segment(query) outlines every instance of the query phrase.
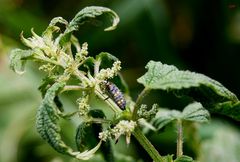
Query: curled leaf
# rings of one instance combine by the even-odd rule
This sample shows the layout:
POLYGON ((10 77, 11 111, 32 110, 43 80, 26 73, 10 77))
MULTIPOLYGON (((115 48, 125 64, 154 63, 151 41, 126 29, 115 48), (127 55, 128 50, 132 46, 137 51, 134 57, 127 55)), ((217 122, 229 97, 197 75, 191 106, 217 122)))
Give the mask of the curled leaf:
POLYGON ((107 31, 114 30, 119 22, 120 21, 118 16, 115 12, 108 8, 104 7, 94 6, 89 6, 91 7, 87 7, 78 12, 75 17, 71 20, 64 33, 59 37, 59 41, 62 46, 66 44, 71 38, 72 32, 78 30, 79 26, 83 24, 88 21, 92 20, 104 14, 109 15, 111 20, 112 20, 112 25, 104 30, 107 31))
POLYGON ((91 158, 95 153, 96 153, 97 149, 98 151, 102 143, 102 141, 100 141, 95 147, 90 150, 89 150, 82 152, 72 152, 69 154, 77 159, 82 160, 87 160, 91 158))
POLYGON ((70 148, 63 142, 60 134, 61 130, 59 125, 58 124, 59 116, 57 112, 57 107, 54 101, 54 99, 59 91, 65 86, 65 83, 59 83, 57 82, 52 85, 47 91, 37 112, 36 127, 38 132, 44 140, 45 140, 57 151, 61 153, 69 154, 69 152, 72 152, 72 149, 70 148))
POLYGON ((112 20, 112 25, 104 30, 107 31, 114 30, 119 22, 120 21, 118 16, 115 12, 108 8, 104 7, 95 6, 91 6, 83 9, 79 12, 76 15, 69 24, 68 29, 70 31, 78 30, 79 25, 81 25, 88 21, 97 17, 101 15, 105 14, 109 15, 111 20, 112 20))
POLYGON ((15 49, 11 51, 10 56, 10 68, 15 72, 19 74, 23 74, 25 72, 24 69, 26 62, 26 60, 32 57, 33 57, 34 53, 32 50, 27 50, 15 49))
POLYGON ((45 31, 42 33, 44 34, 42 34, 46 41, 51 41, 52 37, 54 32, 59 30, 61 29, 57 26, 55 25, 58 23, 62 24, 67 25, 68 23, 66 20, 61 17, 57 17, 53 18, 49 24, 49 25, 45 31))

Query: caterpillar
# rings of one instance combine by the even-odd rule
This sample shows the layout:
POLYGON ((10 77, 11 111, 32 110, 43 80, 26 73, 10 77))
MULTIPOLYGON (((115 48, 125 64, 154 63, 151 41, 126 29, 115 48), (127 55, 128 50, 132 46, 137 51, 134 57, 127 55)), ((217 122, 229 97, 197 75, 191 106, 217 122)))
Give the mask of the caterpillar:
POLYGON ((121 109, 125 109, 126 105, 126 101, 124 97, 124 96, 120 90, 114 83, 107 81, 103 81, 102 88, 103 86, 104 91, 106 91, 108 95, 121 109))

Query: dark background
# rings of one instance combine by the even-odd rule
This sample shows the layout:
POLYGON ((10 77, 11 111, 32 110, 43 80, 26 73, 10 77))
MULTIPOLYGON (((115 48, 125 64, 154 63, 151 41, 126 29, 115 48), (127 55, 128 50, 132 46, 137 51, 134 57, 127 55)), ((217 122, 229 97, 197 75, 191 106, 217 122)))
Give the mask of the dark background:
MULTIPOLYGON (((0 138, 2 142, 0 154, 6 154, 3 158, 4 162, 17 161, 26 161, 34 157, 39 161, 48 161, 47 158, 43 160, 38 157, 46 157, 32 152, 35 145, 41 144, 37 150, 41 152, 46 146, 44 144, 34 132, 34 112, 33 107, 37 107, 41 99, 37 88, 40 83, 41 76, 37 69, 32 68, 32 63, 27 69, 27 73, 23 76, 19 76, 10 71, 8 67, 8 55, 10 50, 17 47, 26 48, 20 43, 19 35, 23 30, 26 37, 30 36, 30 29, 34 28, 35 32, 39 34, 45 29, 52 18, 57 16, 61 16, 70 21, 78 11, 87 6, 96 5, 109 7, 115 11, 120 17, 120 24, 116 30, 109 32, 104 32, 103 29, 107 24, 99 22, 82 26, 79 31, 75 33, 81 43, 88 42, 90 55, 94 56, 103 51, 109 52, 119 58, 122 62, 122 73, 130 88, 132 97, 136 98, 137 94, 144 88, 136 82, 137 78, 144 74, 145 71, 144 66, 151 60, 160 61, 167 64, 172 64, 183 70, 189 70, 202 73, 220 82, 226 87, 240 97, 240 89, 239 85, 240 81, 239 71, 240 47, 240 1, 236 0, 149 0, 70 0, 66 1, 60 0, 0 0, 0 111, 0 138), (15 148, 25 148, 21 150, 14 152, 15 148), (15 140, 9 135, 13 136, 15 140)), ((148 99, 149 103, 157 102, 162 106, 166 106, 176 109, 182 109, 187 103, 169 94, 161 92, 153 92, 148 99)), ((212 116, 235 125, 239 124, 228 118, 217 115, 212 116)), ((53 150, 51 153, 57 155, 53 150)))

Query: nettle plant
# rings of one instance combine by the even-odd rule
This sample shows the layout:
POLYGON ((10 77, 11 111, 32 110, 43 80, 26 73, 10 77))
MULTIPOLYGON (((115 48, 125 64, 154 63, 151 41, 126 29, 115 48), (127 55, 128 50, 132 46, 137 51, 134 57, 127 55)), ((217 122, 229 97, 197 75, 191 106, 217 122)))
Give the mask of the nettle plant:
POLYGON ((105 161, 112 162, 114 161, 113 147, 111 141, 117 141, 120 136, 125 136, 128 145, 132 134, 155 162, 188 162, 193 161, 193 158, 183 154, 183 131, 184 123, 195 122, 207 122, 210 117, 208 110, 226 115, 238 120, 240 119, 240 102, 236 96, 218 82, 202 74, 186 71, 182 71, 173 66, 154 61, 150 61, 146 66, 147 72, 141 77, 137 81, 145 87, 135 101, 132 100, 125 82, 119 73, 121 69, 121 62, 114 56, 108 53, 102 52, 94 57, 88 56, 88 43, 80 44, 78 40, 73 34, 73 32, 79 30, 79 26, 102 15, 107 15, 112 22, 111 26, 105 29, 105 31, 114 30, 119 22, 119 18, 115 12, 107 8, 103 7, 92 6, 82 9, 69 23, 61 17, 57 17, 52 20, 46 30, 39 36, 32 29, 32 37, 26 39, 21 33, 21 41, 29 48, 28 50, 16 49, 12 50, 10 58, 11 59, 10 66, 14 71, 20 74, 24 73, 24 66, 27 60, 31 60, 40 63, 39 70, 43 70, 47 74, 39 88, 43 98, 36 115, 36 128, 41 137, 59 153, 69 155, 76 159, 87 160, 91 158, 99 149, 102 153, 105 161), (171 155, 161 156, 160 154, 145 136, 143 130, 153 131, 157 132, 170 123, 176 124, 177 140, 176 156, 171 155), (149 105, 144 104, 144 98, 148 95, 151 90, 160 90, 175 94, 178 96, 189 96, 195 101, 184 108, 182 112, 159 107, 157 104, 149 105), (83 121, 77 126, 75 138, 77 149, 73 149, 61 136, 61 129, 60 120, 67 120, 77 116, 83 121), (60 100, 59 95, 68 91, 75 91, 79 92, 79 97, 76 102, 78 106, 74 112, 69 112, 68 108, 63 106, 60 100), (103 101, 114 113, 113 117, 106 116, 100 105, 98 110, 91 107, 91 102, 93 97, 103 101))

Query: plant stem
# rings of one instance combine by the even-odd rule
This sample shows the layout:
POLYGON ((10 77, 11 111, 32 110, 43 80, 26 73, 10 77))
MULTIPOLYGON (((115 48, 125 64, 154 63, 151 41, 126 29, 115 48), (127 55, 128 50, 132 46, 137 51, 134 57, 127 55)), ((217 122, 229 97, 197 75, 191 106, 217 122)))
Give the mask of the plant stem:
POLYGON ((138 109, 140 108, 140 104, 141 104, 143 99, 150 91, 151 90, 145 87, 141 93, 139 95, 136 101, 133 112, 132 116, 132 120, 137 120, 138 115, 137 114, 138 109))
POLYGON ((141 131, 139 127, 136 127, 134 131, 135 132, 132 132, 135 137, 142 146, 148 153, 154 161, 155 162, 164 162, 164 161, 160 154, 159 153, 146 137, 144 135, 141 131))
POLYGON ((177 157, 179 157, 183 155, 183 135, 182 120, 180 119, 178 120, 177 121, 177 157))
POLYGON ((83 90, 87 90, 90 88, 87 88, 75 85, 69 85, 65 86, 61 92, 68 91, 74 91, 74 90, 78 91, 79 89, 79 91, 83 90))
POLYGON ((95 87, 95 94, 100 98, 105 101, 114 112, 118 114, 122 112, 122 110, 117 106, 115 102, 110 99, 110 98, 106 100, 106 97, 105 97, 100 89, 101 88, 95 87))

